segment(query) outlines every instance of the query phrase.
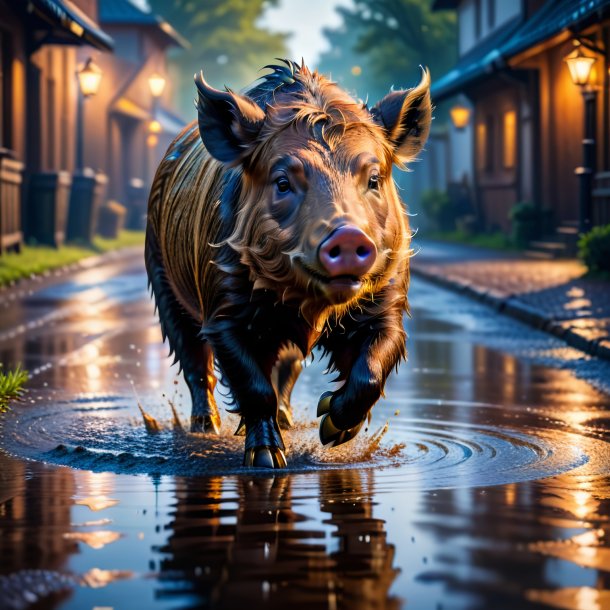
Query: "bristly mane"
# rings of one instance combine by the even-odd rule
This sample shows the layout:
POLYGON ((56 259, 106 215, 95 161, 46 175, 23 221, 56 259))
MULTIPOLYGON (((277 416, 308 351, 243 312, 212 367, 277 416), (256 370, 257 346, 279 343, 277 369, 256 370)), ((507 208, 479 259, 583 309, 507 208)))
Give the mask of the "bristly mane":
POLYGON ((272 103, 274 94, 280 89, 284 92, 289 93, 297 93, 304 90, 305 86, 302 80, 297 79, 297 75, 303 75, 312 76, 309 70, 304 63, 300 65, 293 61, 288 59, 276 58, 285 65, 268 64, 261 69, 269 69, 273 71, 266 74, 245 89, 244 93, 254 101, 264 110, 267 104, 272 103))

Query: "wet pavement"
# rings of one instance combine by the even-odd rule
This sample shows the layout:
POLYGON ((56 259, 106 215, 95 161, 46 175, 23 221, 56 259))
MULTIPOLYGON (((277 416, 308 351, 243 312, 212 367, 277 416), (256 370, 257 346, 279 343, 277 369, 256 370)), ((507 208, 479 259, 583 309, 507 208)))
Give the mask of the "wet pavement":
POLYGON ((561 338, 570 345, 589 354, 610 360, 610 280, 586 276, 586 267, 576 259, 540 260, 527 259, 515 252, 496 251, 459 244, 420 240, 415 245, 417 254, 412 260, 412 270, 420 276, 478 299, 509 315, 561 338))
POLYGON ((231 436, 237 419, 225 413, 220 437, 212 439, 186 433, 179 424, 188 422, 189 403, 185 386, 170 364, 147 292, 142 260, 135 255, 12 292, 0 302, 0 362, 21 362, 34 373, 26 400, 2 418, 0 465, 0 608, 198 608, 419 609, 560 608, 588 610, 610 609, 610 397, 583 379, 602 387, 610 377, 610 364, 581 354, 550 334, 536 331, 473 301, 415 278, 410 291, 414 319, 408 321, 409 359, 389 381, 386 398, 376 406, 370 427, 350 444, 329 451, 319 447, 315 410, 319 394, 330 387, 321 361, 307 365, 294 392, 297 425, 287 436, 289 468, 272 474, 241 470, 242 439, 231 436), (158 433, 146 432, 137 402, 162 425, 158 433))

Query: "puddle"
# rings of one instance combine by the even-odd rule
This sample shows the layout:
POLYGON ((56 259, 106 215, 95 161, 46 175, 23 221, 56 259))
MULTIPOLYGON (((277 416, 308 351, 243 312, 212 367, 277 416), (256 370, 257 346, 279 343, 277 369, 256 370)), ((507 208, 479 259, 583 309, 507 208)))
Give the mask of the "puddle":
POLYGON ((188 393, 181 379, 176 385, 145 290, 135 299, 133 285, 142 275, 114 284, 108 299, 92 300, 87 306, 102 308, 90 319, 91 309, 65 308, 66 315, 48 324, 32 325, 30 334, 0 340, 0 352, 6 360, 42 363, 25 402, 2 419, 0 443, 12 457, 0 455, 0 608, 120 608, 137 602, 141 608, 224 608, 417 609, 559 608, 597 610, 608 608, 610 537, 610 445, 607 441, 610 400, 565 369, 543 366, 561 344, 464 299, 416 281, 412 290, 414 320, 408 324, 410 359, 388 383, 386 398, 376 406, 370 426, 351 443, 328 451, 319 445, 315 410, 319 394, 330 388, 321 361, 306 366, 294 392, 296 427, 285 434, 289 465, 285 471, 260 473, 241 469, 243 438, 233 436, 238 418, 224 413, 221 433, 216 439, 188 433, 188 393), (159 424, 159 431, 144 426, 132 385, 145 412, 159 424), (129 286, 129 299, 121 299, 120 286, 129 286))

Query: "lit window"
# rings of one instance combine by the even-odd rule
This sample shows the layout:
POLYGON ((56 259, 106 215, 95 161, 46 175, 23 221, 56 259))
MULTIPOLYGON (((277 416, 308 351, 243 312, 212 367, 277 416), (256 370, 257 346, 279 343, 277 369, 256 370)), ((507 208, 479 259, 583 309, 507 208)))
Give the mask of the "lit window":
POLYGON ((517 119, 515 110, 504 112, 503 123, 503 164, 505 168, 513 168, 516 164, 516 127, 517 119))
POLYGON ((476 131, 476 145, 477 167, 480 170, 485 170, 487 167, 487 133, 486 124, 482 122, 477 124, 476 131))

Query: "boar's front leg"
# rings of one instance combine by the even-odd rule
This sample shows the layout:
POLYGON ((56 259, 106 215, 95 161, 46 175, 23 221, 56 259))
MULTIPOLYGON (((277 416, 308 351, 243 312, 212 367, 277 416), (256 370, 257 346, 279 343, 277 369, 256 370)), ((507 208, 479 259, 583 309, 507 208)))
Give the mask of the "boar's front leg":
POLYGON ((258 337, 244 330, 239 322, 229 316, 208 321, 202 334, 211 345, 224 382, 228 385, 236 405, 236 412, 240 412, 246 431, 244 465, 250 467, 285 468, 286 464, 283 441, 277 421, 277 396, 271 381, 271 373, 277 357, 279 346, 272 336, 258 337))
POLYGON ((382 395, 387 377, 392 370, 406 354, 406 334, 403 327, 402 318, 405 302, 399 295, 388 293, 379 296, 367 311, 366 307, 343 318, 338 326, 319 342, 330 355, 330 367, 339 371, 339 380, 345 380, 345 384, 337 391, 323 393, 318 404, 318 416, 323 415, 320 425, 320 438, 323 445, 337 446, 354 438, 364 422, 369 411, 382 395))

